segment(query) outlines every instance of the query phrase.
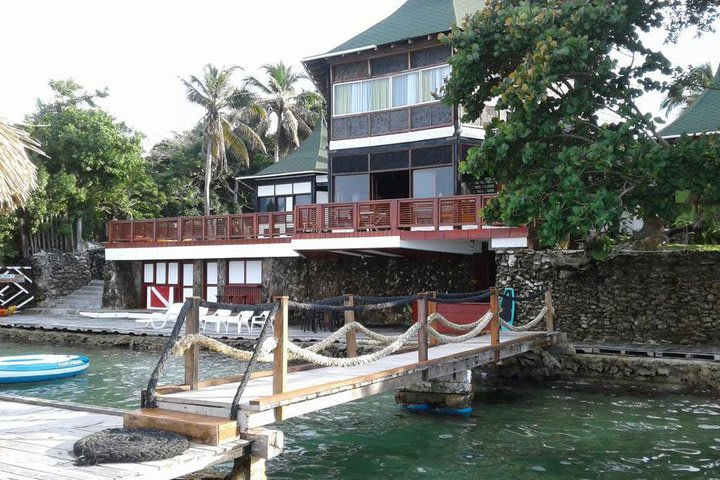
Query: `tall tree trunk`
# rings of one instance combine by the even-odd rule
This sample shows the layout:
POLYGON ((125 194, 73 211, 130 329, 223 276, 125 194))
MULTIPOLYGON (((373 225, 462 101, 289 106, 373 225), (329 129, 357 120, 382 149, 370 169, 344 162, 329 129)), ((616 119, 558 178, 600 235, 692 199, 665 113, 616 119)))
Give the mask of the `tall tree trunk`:
POLYGON ((204 208, 204 215, 206 216, 210 215, 210 190, 212 174, 212 152, 210 147, 208 146, 206 151, 205 174, 204 197, 203 196, 204 208))

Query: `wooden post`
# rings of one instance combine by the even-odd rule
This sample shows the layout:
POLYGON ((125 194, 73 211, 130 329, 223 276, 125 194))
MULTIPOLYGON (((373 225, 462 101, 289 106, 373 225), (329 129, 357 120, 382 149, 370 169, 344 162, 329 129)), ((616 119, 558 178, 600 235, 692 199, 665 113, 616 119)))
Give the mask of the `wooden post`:
MULTIPOLYGON (((355 357, 357 356, 357 351, 356 332, 352 330, 346 333, 346 354, 348 358, 355 357)), ((355 312, 352 310, 347 310, 344 312, 345 324, 347 324, 355 322, 355 312)), ((344 306, 354 306, 354 295, 348 293, 345 297, 344 306)))
POLYGON ((421 293, 421 298, 417 300, 417 308, 418 322, 420 322, 420 327, 418 333, 418 362, 423 362, 428 360, 428 305, 427 294, 421 293))
MULTIPOLYGON (((277 342, 277 346, 274 352, 273 379, 273 395, 284 393, 287 389, 287 369, 288 357, 287 353, 288 333, 288 296, 281 296, 279 297, 273 297, 274 301, 280 302, 280 306, 276 315, 274 325, 274 330, 277 342)), ((285 419, 284 411, 284 407, 276 407, 275 414, 276 421, 281 421, 285 419)))
MULTIPOLYGON (((430 301, 427 305, 427 313, 426 311, 428 317, 434 313, 437 313, 437 303, 430 301)), ((438 345, 438 340, 434 337, 428 338, 428 346, 433 347, 438 345)), ((427 292, 426 295, 434 299, 437 295, 437 292, 427 292)), ((432 321, 428 325, 437 330, 438 326, 436 321, 432 321)))
POLYGON ((205 281, 204 262, 203 260, 193 260, 193 296, 204 298, 204 285, 205 281))
POLYGON ((545 293, 545 306, 547 307, 546 318, 546 324, 547 332, 551 333, 555 331, 554 320, 555 313, 553 304, 552 293, 551 289, 548 289, 545 293))
MULTIPOLYGON (((185 384, 190 386, 190 390, 197 390, 199 379, 199 346, 195 344, 185 351, 184 355, 185 367, 185 384)), ((199 306, 200 298, 196 296, 191 297, 192 305, 186 319, 186 335, 199 334, 199 306)))
POLYGON ((490 338, 491 346, 495 347, 495 361, 499 361, 499 349, 498 351, 500 332, 499 305, 499 295, 497 289, 493 288, 491 291, 490 304, 492 315, 490 326, 490 338))
POLYGON ((225 259, 217 259, 217 296, 218 302, 233 303, 228 301, 226 297, 225 291, 227 283, 228 271, 228 261, 225 259))

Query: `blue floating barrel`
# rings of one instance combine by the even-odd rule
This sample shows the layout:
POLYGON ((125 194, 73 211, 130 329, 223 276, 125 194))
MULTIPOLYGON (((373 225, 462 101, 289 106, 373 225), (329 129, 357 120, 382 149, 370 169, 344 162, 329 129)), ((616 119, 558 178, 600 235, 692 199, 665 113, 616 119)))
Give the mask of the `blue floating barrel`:
POLYGON ((44 381, 71 377, 80 374, 89 367, 89 360, 86 356, 68 355, 21 355, 0 357, 0 383, 16 383, 44 381))

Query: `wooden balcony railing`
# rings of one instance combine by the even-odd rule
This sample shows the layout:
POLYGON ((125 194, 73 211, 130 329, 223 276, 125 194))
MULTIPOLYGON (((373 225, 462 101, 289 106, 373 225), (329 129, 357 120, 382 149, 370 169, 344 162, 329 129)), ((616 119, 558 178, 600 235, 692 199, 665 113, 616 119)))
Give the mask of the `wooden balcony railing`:
POLYGON ((109 225, 109 243, 189 242, 191 241, 254 240, 288 238, 301 234, 336 234, 340 236, 345 233, 371 231, 432 230, 469 229, 482 227, 482 210, 487 202, 494 195, 473 195, 422 199, 377 200, 352 203, 337 203, 296 206, 294 212, 280 212, 199 217, 184 217, 128 221, 112 221, 109 225))

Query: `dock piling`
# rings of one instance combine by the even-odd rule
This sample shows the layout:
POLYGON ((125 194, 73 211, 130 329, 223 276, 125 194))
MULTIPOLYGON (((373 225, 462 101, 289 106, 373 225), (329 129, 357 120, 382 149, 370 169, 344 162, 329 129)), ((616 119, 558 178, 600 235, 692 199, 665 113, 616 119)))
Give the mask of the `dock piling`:
MULTIPOLYGON (((190 390, 197 390, 199 379, 199 347, 196 343, 184 352, 185 372, 185 384, 190 386, 190 390)), ((186 335, 199 334, 199 303, 201 299, 196 296, 189 298, 192 302, 192 306, 187 316, 186 323, 186 335)))

